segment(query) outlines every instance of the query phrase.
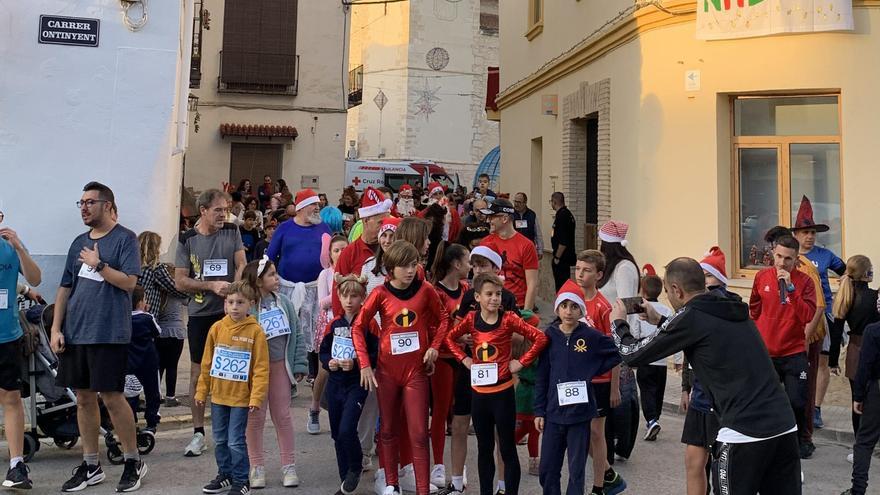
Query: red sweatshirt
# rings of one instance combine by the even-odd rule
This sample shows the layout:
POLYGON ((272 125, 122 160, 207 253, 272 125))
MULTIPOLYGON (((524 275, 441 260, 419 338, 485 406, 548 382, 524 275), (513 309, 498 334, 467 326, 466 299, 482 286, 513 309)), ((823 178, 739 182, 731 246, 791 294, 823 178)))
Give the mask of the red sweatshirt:
MULTIPOLYGON (((343 275, 356 274, 360 277, 363 265, 369 258, 374 256, 377 245, 369 245, 362 240, 362 238, 358 238, 341 252, 334 267, 335 273, 343 275)), ((331 290, 333 316, 336 317, 343 315, 343 311, 335 286, 335 281, 331 290)))
POLYGON ((434 288, 427 282, 416 280, 406 289, 402 291, 391 288, 389 282, 374 289, 367 299, 354 323, 352 335, 354 345, 363 368, 369 361, 364 333, 371 330, 365 322, 370 322, 378 312, 380 316, 381 327, 377 336, 379 340, 379 351, 377 367, 403 381, 415 370, 423 370, 423 356, 429 347, 439 351, 447 333, 449 316, 440 301, 434 288))
POLYGON ((482 321, 478 311, 469 313, 446 337, 446 344, 460 362, 468 357, 457 342, 460 337, 469 332, 473 336, 472 356, 473 364, 490 363, 497 363, 498 380, 494 385, 472 386, 474 390, 480 393, 492 393, 504 390, 514 385, 509 367, 512 354, 512 335, 518 333, 534 344, 520 359, 520 363, 525 367, 529 366, 538 356, 548 344, 548 338, 538 329, 526 323, 515 312, 504 312, 496 324, 489 325, 482 321))
MULTIPOLYGON (((610 314, 612 309, 611 305, 601 292, 597 291, 596 295, 593 299, 585 301, 587 311, 582 321, 583 321, 606 336, 612 337, 611 331, 610 314)), ((610 370, 593 378, 592 383, 611 383, 612 371, 610 370)))
POLYGON ((770 357, 783 357, 805 352, 805 327, 813 319, 816 309, 816 296, 815 285, 811 278, 798 270, 791 272, 791 279, 796 291, 787 294, 785 306, 781 304, 778 286, 777 268, 771 267, 760 271, 755 277, 749 304, 751 317, 755 322, 768 350, 770 357))

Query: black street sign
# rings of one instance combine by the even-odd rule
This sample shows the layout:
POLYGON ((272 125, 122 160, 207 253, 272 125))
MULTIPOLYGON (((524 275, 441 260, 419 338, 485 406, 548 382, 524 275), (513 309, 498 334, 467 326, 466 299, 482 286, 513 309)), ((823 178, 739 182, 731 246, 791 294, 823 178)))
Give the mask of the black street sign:
POLYGON ((99 43, 100 20, 95 19, 40 15, 39 44, 55 44, 96 47, 99 43))

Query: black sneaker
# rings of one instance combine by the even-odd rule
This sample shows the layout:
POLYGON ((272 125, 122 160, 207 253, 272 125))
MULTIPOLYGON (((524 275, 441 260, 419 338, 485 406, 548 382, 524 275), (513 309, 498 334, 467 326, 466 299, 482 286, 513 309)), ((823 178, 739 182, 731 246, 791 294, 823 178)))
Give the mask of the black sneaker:
POLYGON ((222 493, 230 490, 230 488, 232 483, 230 478, 222 474, 218 474, 218 476, 202 488, 203 493, 212 494, 222 493))
POLYGON ((815 445, 811 442, 801 442, 799 448, 800 452, 800 459, 810 459, 815 451, 816 450, 815 445))
POLYGON ((452 483, 449 483, 446 488, 441 489, 436 495, 461 495, 465 493, 464 490, 457 490, 452 483))
POLYGON ((232 495, 250 495, 250 490, 248 484, 244 484, 240 485, 234 484, 230 487, 229 494, 232 495))
POLYGON ((606 472, 604 477, 603 490, 606 495, 616 495, 622 492, 626 489, 627 485, 624 479, 616 471, 608 470, 612 472, 606 472))
POLYGON ((354 494, 360 481, 361 473, 349 471, 346 476, 341 486, 340 491, 345 495, 354 494))
POLYGON ((72 471, 73 476, 62 485, 62 492, 74 492, 83 490, 88 486, 95 485, 105 480, 105 475, 100 465, 89 465, 84 461, 72 471))
POLYGON ((28 476, 29 469, 24 462, 20 461, 13 467, 8 470, 5 481, 3 481, 2 486, 7 488, 20 489, 32 489, 32 483, 28 476))
POLYGON ((143 477, 147 474, 148 470, 147 465, 141 460, 129 459, 124 462, 124 470, 121 478, 116 488, 116 492, 130 492, 138 490, 140 488, 143 477))

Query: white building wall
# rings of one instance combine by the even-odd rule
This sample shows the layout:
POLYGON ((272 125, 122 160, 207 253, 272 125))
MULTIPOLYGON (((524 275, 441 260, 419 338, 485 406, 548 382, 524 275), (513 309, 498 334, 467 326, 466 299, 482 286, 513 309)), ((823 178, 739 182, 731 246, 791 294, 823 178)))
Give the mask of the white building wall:
MULTIPOLYGON (((197 191, 219 186, 229 180, 231 143, 284 143, 282 175, 293 193, 299 189, 303 175, 319 176, 319 191, 327 193, 330 198, 338 197, 343 182, 346 122, 348 62, 347 46, 348 12, 339 2, 300 0, 298 6, 296 51, 299 57, 298 92, 295 96, 229 93, 222 93, 217 91, 220 68, 220 53, 223 43, 224 0, 206 0, 203 7, 210 12, 210 30, 203 30, 203 40, 200 88, 190 91, 199 98, 199 133, 191 129, 187 154, 185 185, 197 191), (295 140, 234 137, 221 138, 219 128, 221 123, 287 125, 295 126, 299 134, 295 140)), ((240 178, 234 178, 235 185, 240 178)))
POLYGON ((95 179, 113 188, 118 203, 120 223, 135 231, 152 230, 162 235, 165 248, 173 241, 178 227, 182 150, 177 133, 178 125, 186 126, 186 112, 177 112, 181 93, 180 72, 188 77, 189 59, 185 8, 192 9, 192 0, 150 2, 149 23, 136 33, 123 26, 119 2, 110 0, 33 0, 18 2, 0 2, 0 168, 4 186, 0 196, 0 207, 6 215, 4 224, 16 229, 44 271, 42 292, 51 297, 58 282, 66 253, 73 238, 86 229, 74 204, 81 197, 83 185, 95 179), (99 47, 87 47, 38 44, 39 15, 54 15, 100 19, 99 47))
POLYGON ((378 159, 382 148, 386 159, 432 160, 445 166, 450 173, 458 172, 464 184, 469 184, 482 157, 499 143, 498 123, 486 120, 485 103, 487 66, 498 66, 498 37, 480 34, 480 1, 413 0, 402 4, 408 11, 401 13, 391 4, 386 12, 382 6, 357 6, 353 15, 351 67, 364 64, 364 82, 363 103, 348 112, 348 139, 356 140, 360 158, 378 159), (436 71, 427 64, 426 56, 432 48, 444 48, 449 56, 448 66, 436 71), (381 145, 379 141, 379 111, 373 101, 380 87, 389 99, 382 113, 381 145), (389 33, 391 29, 409 34, 403 38, 389 33))

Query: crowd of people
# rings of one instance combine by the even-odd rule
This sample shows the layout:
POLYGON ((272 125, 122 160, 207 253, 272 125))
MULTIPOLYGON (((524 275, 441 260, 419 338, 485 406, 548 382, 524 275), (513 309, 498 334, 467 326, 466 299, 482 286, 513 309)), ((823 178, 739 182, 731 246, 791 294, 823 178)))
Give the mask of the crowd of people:
MULTIPOLYGON (((794 227, 775 226, 764 237, 773 256, 756 274, 748 302, 728 289, 724 251, 714 246, 700 261, 682 256, 666 264, 662 279, 651 264, 640 266, 627 246, 628 224, 611 220, 600 227, 600 249, 575 250, 575 220, 560 191, 549 198, 554 214, 549 250, 526 193, 496 194, 482 175, 473 191, 450 191, 440 184, 344 190, 337 207, 309 188, 293 193, 267 175, 255 193, 247 178, 237 186, 206 190, 197 198, 198 215, 181 231, 171 265, 160 261, 161 238, 154 231, 137 234, 119 224, 116 200, 108 186, 90 181, 77 204, 87 231, 72 240, 55 302, 49 345, 58 356, 57 384, 75 390, 83 458, 61 491, 80 491, 106 479, 98 455, 99 409, 106 408, 122 446, 124 465, 117 492, 137 491, 149 469, 138 453, 136 434, 157 432, 161 404, 177 406, 177 367, 186 341, 189 350, 193 435, 182 454, 195 458, 208 450, 204 410, 211 404, 211 429, 217 472, 202 492, 245 494, 268 485, 262 437, 268 409, 275 429, 284 487, 298 487, 291 398, 312 387, 306 433, 319 434, 325 409, 336 454, 339 483, 327 491, 354 494, 378 456, 373 485, 378 495, 478 492, 482 495, 519 494, 522 469, 516 445, 527 443, 526 473, 537 476, 545 494, 562 494, 561 476, 567 455, 567 494, 618 495, 628 486, 613 464, 630 459, 644 418, 644 442, 659 438, 669 362, 682 372, 683 462, 688 494, 800 494, 803 478, 800 461, 814 455, 813 429, 823 427, 821 407, 830 374, 840 373, 840 350, 846 341, 845 374, 852 388, 854 445, 852 487, 844 493, 864 494, 872 451, 880 436, 880 316, 871 260, 859 254, 845 262, 815 241, 829 227, 815 223, 809 200, 804 197, 794 227), (557 293, 550 314, 541 315, 537 306, 540 261, 547 252, 557 293), (476 436, 478 472, 469 478, 465 468, 470 427, 476 436), (145 398, 144 430, 136 428, 140 392, 145 398), (829 271, 841 277, 838 293, 830 291, 829 271)), ((12 228, 0 227, 0 394, 11 463, 3 486, 28 490, 32 485, 23 457, 22 336, 13 296, 41 283, 41 272, 12 228)))

